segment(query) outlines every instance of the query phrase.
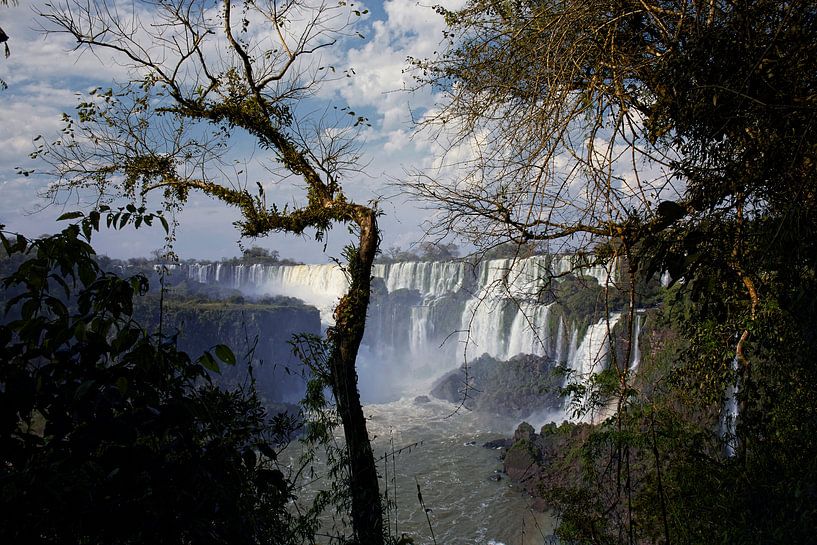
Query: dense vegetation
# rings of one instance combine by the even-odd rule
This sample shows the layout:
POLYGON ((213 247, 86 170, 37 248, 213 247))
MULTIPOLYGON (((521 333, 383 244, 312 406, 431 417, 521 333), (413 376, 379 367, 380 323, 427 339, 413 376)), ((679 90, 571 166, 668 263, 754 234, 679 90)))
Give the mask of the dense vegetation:
POLYGON ((209 372, 237 364, 235 354, 224 345, 216 345, 195 360, 177 348, 172 336, 151 335, 133 319, 134 301, 149 289, 145 276, 121 278, 100 268, 78 225, 71 225, 56 236, 33 240, 3 232, 0 238, 7 256, 23 256, 18 268, 3 280, 4 293, 16 294, 6 302, 12 314, 0 324, 3 363, 0 370, 0 506, 3 513, 0 540, 5 543, 299 543, 315 533, 313 513, 293 513, 288 507, 294 491, 289 469, 278 467, 277 454, 288 443, 295 424, 288 415, 267 414, 250 384, 227 390, 214 385, 209 372))
POLYGON ((746 3, 715 0, 536 1, 496 2, 471 0, 460 10, 439 9, 449 25, 447 48, 435 59, 415 61, 419 77, 448 98, 426 127, 459 130, 460 142, 478 134, 479 154, 456 165, 462 173, 453 183, 419 174, 411 191, 443 205, 441 226, 488 246, 506 238, 525 243, 538 240, 595 249, 600 257, 626 257, 625 284, 631 286, 625 330, 632 331, 638 283, 667 270, 675 283, 660 313, 650 315, 648 359, 634 378, 622 357, 597 382, 614 400, 615 415, 608 423, 573 439, 581 467, 552 499, 562 517, 559 535, 568 543, 809 543, 815 523, 817 377, 812 357, 817 350, 817 134, 814 123, 817 81, 817 11, 813 2, 764 0, 746 3), (736 391, 736 407, 728 408, 736 391))
MULTIPOLYGON (((644 0, 531 0, 507 1, 469 0, 461 10, 438 9, 449 25, 448 46, 437 59, 415 61, 420 79, 442 93, 445 102, 429 121, 458 143, 480 134, 477 157, 454 165, 455 181, 420 174, 410 189, 442 206, 441 234, 451 230, 482 247, 550 242, 626 262, 625 278, 611 300, 604 288, 586 293, 567 282, 557 294, 589 313, 620 305, 626 310, 625 331, 633 331, 635 309, 658 273, 668 271, 675 284, 648 319, 639 374, 628 368, 633 339, 596 382, 615 415, 597 428, 548 428, 515 449, 543 462, 541 437, 555 438, 562 453, 549 460, 571 465, 540 490, 560 515, 559 537, 572 543, 810 543, 817 523, 817 294, 817 9, 812 1, 644 0), (736 391, 736 409, 725 410, 736 391)), ((10 277, 12 319, 0 329, 8 364, 2 367, 2 495, 6 540, 87 543, 278 541, 307 536, 311 528, 285 508, 292 488, 275 465, 275 445, 286 433, 271 436, 253 392, 226 392, 213 386, 205 370, 218 367, 212 353, 193 361, 165 339, 149 336, 132 321, 132 294, 146 288, 138 277, 131 283, 99 270, 75 226, 52 239, 3 239, 6 253, 31 255, 10 277), (155 519, 155 529, 132 523, 155 519)), ((338 307, 320 376, 336 396, 349 450, 344 458, 355 538, 367 544, 384 542, 377 477, 356 386, 355 361, 369 304, 371 268, 379 242, 376 208, 349 202, 340 185, 354 146, 340 137, 320 147, 300 133, 293 111, 321 82, 290 77, 294 60, 329 45, 345 29, 321 26, 326 5, 314 13, 296 3, 286 4, 313 22, 294 53, 284 45, 266 50, 242 36, 256 18, 236 19, 229 0, 220 4, 219 23, 161 1, 156 21, 142 22, 141 30, 177 29, 177 59, 138 44, 98 3, 47 6, 49 21, 84 46, 121 52, 141 79, 82 104, 60 140, 37 151, 61 176, 55 188, 97 187, 132 199, 161 187, 171 208, 182 206, 190 189, 203 191, 241 209, 243 234, 254 236, 278 230, 299 234, 312 228, 321 239, 334 223, 353 224, 358 243, 347 254, 351 288, 338 307), (222 147, 236 127, 253 136, 286 173, 301 178, 308 190, 302 207, 267 205, 262 188, 255 196, 215 174, 200 180, 187 165, 217 163, 210 150, 222 147), (187 128, 215 125, 215 137, 198 142, 187 128), (205 46, 217 40, 229 55, 209 58, 205 46), (173 135, 155 149, 155 133, 173 135)), ((282 29, 281 14, 249 1, 243 5, 282 29)), ((215 355, 231 365, 233 353, 220 347, 215 355)), ((268 262, 279 259, 271 254, 244 256, 268 262)))

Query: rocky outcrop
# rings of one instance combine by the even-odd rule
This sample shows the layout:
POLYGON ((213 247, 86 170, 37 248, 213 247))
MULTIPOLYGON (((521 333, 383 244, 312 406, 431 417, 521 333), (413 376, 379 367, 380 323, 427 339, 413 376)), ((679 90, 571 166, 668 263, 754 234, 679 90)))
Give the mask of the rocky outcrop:
POLYGON ((456 403, 463 402, 468 409, 518 418, 524 418, 536 411, 555 409, 561 406, 559 391, 563 378, 556 370, 555 364, 547 359, 531 355, 519 355, 507 361, 499 361, 487 355, 484 355, 469 364, 442 377, 432 388, 431 394, 437 398, 456 403))
POLYGON ((542 511, 548 507, 545 492, 556 489, 568 482, 577 482, 580 470, 577 449, 588 436, 591 426, 587 424, 572 424, 566 422, 560 425, 553 423, 545 424, 537 434, 530 424, 523 422, 515 432, 512 445, 503 459, 504 470, 508 477, 522 486, 534 498, 533 507, 542 511))

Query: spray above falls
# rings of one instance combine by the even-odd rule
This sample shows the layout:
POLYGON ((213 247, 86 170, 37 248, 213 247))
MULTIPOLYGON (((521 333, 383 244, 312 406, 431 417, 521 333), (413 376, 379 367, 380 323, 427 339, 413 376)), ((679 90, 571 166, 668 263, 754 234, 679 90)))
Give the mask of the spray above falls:
MULTIPOLYGON (((584 299, 582 290, 598 290, 615 279, 615 263, 585 265, 579 257, 570 255, 542 255, 521 259, 495 259, 474 263, 466 261, 419 261, 376 264, 373 269, 372 298, 359 365, 362 393, 366 398, 366 389, 384 392, 384 385, 406 392, 411 384, 430 380, 484 355, 505 361, 519 354, 528 354, 545 358, 568 368, 574 378, 586 377, 607 367, 610 351, 609 331, 619 319, 618 313, 600 313, 596 306, 586 304, 585 299, 594 301, 590 291, 584 299), (571 282, 576 307, 557 299, 556 294, 564 282, 571 282)), ((259 265, 213 263, 187 265, 188 278, 205 283, 217 283, 260 295, 269 294, 297 297, 319 308, 325 327, 332 324, 332 308, 349 286, 343 271, 338 265, 259 265)))

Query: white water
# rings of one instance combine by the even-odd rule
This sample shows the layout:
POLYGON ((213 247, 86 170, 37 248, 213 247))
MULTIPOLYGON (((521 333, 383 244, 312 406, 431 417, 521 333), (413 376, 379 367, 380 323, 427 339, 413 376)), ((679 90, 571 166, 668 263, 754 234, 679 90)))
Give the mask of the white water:
MULTIPOLYGON (((376 457, 414 443, 422 443, 401 453, 388 469, 389 483, 380 485, 398 505, 388 520, 393 533, 411 535, 417 544, 432 544, 426 513, 417 500, 417 483, 421 488, 437 544, 543 544, 556 523, 546 514, 531 512, 527 498, 504 475, 498 482, 491 479, 501 467, 499 452, 480 447, 486 441, 510 435, 518 422, 464 411, 451 416, 457 406, 439 399, 415 405, 414 395, 427 394, 434 379, 485 353, 501 361, 519 354, 546 356, 572 369, 571 380, 585 381, 608 365, 611 348, 608 334, 621 316, 594 317, 592 323, 578 324, 540 294, 553 276, 562 275, 575 265, 574 257, 537 257, 519 261, 493 260, 474 266, 460 262, 393 263, 375 265, 374 275, 388 295, 386 301, 373 299, 367 324, 372 339, 365 338, 358 359, 359 386, 366 405, 364 410, 376 457)), ((273 266, 235 266, 212 264, 189 266, 188 277, 205 283, 216 282, 259 294, 292 295, 318 307, 325 325, 332 323, 332 308, 349 286, 343 272, 335 265, 273 266)), ((528 420, 536 424, 566 419, 567 410, 556 408, 533 415, 528 420)), ((613 273, 608 268, 597 266, 580 272, 605 284, 613 273)), ((387 476, 383 462, 379 464, 380 475, 387 476)))
MULTIPOLYGON (((608 332, 618 320, 618 315, 589 324, 579 324, 565 319, 554 303, 545 302, 543 296, 554 280, 570 272, 606 283, 613 276, 615 264, 578 268, 580 261, 576 256, 535 256, 522 260, 503 259, 483 261, 476 265, 463 261, 429 262, 400 262, 374 265, 373 276, 380 280, 389 296, 403 294, 392 302, 373 299, 359 363, 360 387, 364 400, 381 401, 396 399, 465 362, 486 354, 498 360, 507 360, 518 354, 532 354, 560 362, 573 371, 572 376, 584 380, 607 365, 610 350, 608 332), (586 331, 580 339, 579 330, 586 331)), ((337 265, 306 265, 292 266, 260 265, 194 264, 188 266, 188 278, 207 283, 219 283, 250 292, 297 297, 318 308, 325 326, 331 325, 333 307, 348 288, 347 277, 337 265)))
MULTIPOLYGON (((426 508, 432 509, 429 513, 437 544, 488 544, 492 540, 510 545, 542 544, 553 528, 553 521, 545 514, 531 512, 527 500, 504 475, 498 482, 489 479, 502 467, 496 450, 485 449, 481 445, 487 441, 510 435, 517 422, 463 412, 452 415, 455 405, 437 400, 416 406, 407 398, 392 403, 365 406, 370 434, 377 436, 373 447, 378 457, 389 451, 393 442, 395 448, 421 441, 422 445, 396 457, 397 513, 398 532, 409 532, 418 544, 432 544, 426 517, 417 499, 416 482, 420 485, 426 508)), ((394 498, 394 485, 389 484, 390 497, 394 498)), ((393 476, 389 467, 390 481, 393 476)))
POLYGON ((738 358, 735 356, 732 361, 731 368, 735 376, 734 380, 727 386, 723 397, 725 397, 720 420, 720 433, 721 437, 724 441, 724 451, 726 456, 731 458, 735 456, 738 445, 736 431, 736 427, 739 410, 737 397, 739 388, 737 381, 737 373, 739 366, 738 358))
MULTIPOLYGON (((380 489, 397 508, 390 511, 386 521, 393 535, 405 534, 412 537, 416 545, 433 545, 432 530, 437 544, 444 545, 488 545, 492 542, 510 545, 542 545, 554 530, 555 522, 549 514, 531 511, 528 497, 520 493, 520 486, 511 482, 501 471, 500 451, 481 447, 485 442, 510 435, 516 425, 515 421, 465 411, 455 412, 457 406, 437 399, 423 404, 415 404, 410 396, 390 403, 366 405, 364 409, 381 480, 380 489), (428 517, 416 497, 419 483, 428 517), (414 444, 392 458, 391 452, 414 444), (389 463, 386 468, 383 459, 388 459, 389 463)), ((321 478, 310 485, 312 492, 329 483, 321 478)), ((289 463, 295 464, 297 452, 293 452, 289 463)), ((319 475, 326 469, 317 467, 319 475)))
POLYGON ((643 316, 639 311, 636 314, 633 332, 631 340, 632 344, 631 357, 629 366, 630 372, 635 372, 639 366, 641 358, 639 342, 643 316))
MULTIPOLYGON (((621 314, 613 314, 608 318, 603 318, 589 327, 582 341, 579 345, 569 363, 569 368, 571 372, 569 379, 571 383, 585 384, 589 383, 593 375, 605 369, 608 365, 611 347, 608 333, 612 330, 621 318, 621 314)), ((606 407, 592 407, 591 402, 591 397, 588 391, 584 396, 565 398, 564 414, 569 420, 585 422, 595 422, 598 417, 605 418, 606 407)), ((558 417, 552 420, 558 421, 558 417)))

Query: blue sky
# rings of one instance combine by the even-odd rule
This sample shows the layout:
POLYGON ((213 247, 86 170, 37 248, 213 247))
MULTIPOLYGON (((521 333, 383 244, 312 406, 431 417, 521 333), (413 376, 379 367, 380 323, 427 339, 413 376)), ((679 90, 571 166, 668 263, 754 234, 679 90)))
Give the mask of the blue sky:
MULTIPOLYGON (((411 117, 433 106, 435 99, 428 91, 411 93, 405 90, 413 84, 404 70, 407 56, 428 57, 439 47, 443 28, 441 19, 429 5, 410 0, 358 3, 355 9, 370 11, 358 20, 357 29, 366 39, 350 38, 327 54, 335 67, 354 68, 355 75, 324 86, 312 103, 302 104, 302 112, 322 113, 328 105, 347 106, 368 117, 372 126, 364 131, 363 160, 367 165, 363 172, 346 180, 345 189, 356 200, 378 199, 383 212, 384 248, 396 245, 407 247, 422 236, 421 223, 433 213, 407 201, 390 182, 398 181, 407 170, 429 168, 439 152, 432 143, 414 135, 411 117)), ((127 70, 104 56, 72 51, 73 43, 67 36, 41 33, 36 3, 22 3, 18 6, 0 7, 0 25, 10 36, 11 58, 0 60, 0 76, 10 87, 0 93, 0 220, 8 229, 34 235, 59 230, 55 218, 64 211, 83 208, 82 200, 65 194, 63 203, 52 205, 37 196, 50 180, 39 176, 21 176, 14 167, 37 168, 28 156, 38 135, 58 137, 61 113, 73 111, 78 99, 95 86, 107 87, 129 79, 127 70)), ((238 233, 231 223, 239 216, 220 202, 198 195, 191 199, 180 216, 175 249, 181 258, 215 259, 238 254, 238 233)), ((349 238, 345 227, 339 226, 330 233, 327 250, 310 238, 273 236, 243 243, 278 249, 283 255, 309 262, 324 262, 331 256, 337 256, 349 238)), ((101 233, 94 242, 99 252, 115 257, 145 256, 164 243, 161 229, 101 233)), ((247 184, 254 185, 254 177, 262 178, 262 171, 253 163, 259 152, 249 158, 247 184)), ((272 191, 279 200, 291 200, 287 188, 279 184, 272 191)))

